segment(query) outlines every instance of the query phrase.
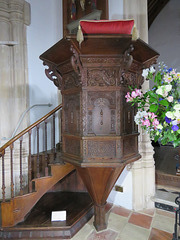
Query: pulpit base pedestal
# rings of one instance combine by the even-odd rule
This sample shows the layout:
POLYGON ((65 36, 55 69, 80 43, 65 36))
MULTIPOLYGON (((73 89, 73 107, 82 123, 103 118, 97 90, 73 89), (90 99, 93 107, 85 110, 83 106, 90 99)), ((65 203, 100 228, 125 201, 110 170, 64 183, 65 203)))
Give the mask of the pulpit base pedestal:
POLYGON ((123 163, 121 167, 82 167, 76 166, 76 168, 86 187, 93 201, 94 205, 94 213, 95 211, 94 220, 94 225, 97 231, 101 231, 107 228, 107 222, 105 209, 106 203, 107 197, 108 199, 109 194, 113 187, 118 177, 119 177, 125 166, 123 163))

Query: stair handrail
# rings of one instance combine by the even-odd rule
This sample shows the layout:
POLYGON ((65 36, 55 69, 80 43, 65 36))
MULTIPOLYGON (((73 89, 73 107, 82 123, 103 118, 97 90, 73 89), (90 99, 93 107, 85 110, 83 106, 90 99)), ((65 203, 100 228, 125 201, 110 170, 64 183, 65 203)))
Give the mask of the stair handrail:
POLYGON ((27 108, 22 114, 16 127, 11 137, 11 139, 16 135, 17 131, 21 124, 23 120, 26 115, 32 108, 37 107, 42 107, 46 106, 50 107, 53 105, 50 103, 46 104, 35 104, 27 108))
POLYGON ((35 127, 37 126, 48 118, 52 115, 57 111, 61 109, 62 108, 62 104, 59 105, 47 114, 25 129, 11 139, 1 147, 0 148, 0 158, 5 151, 5 149, 11 145, 17 140, 27 133, 35 127))

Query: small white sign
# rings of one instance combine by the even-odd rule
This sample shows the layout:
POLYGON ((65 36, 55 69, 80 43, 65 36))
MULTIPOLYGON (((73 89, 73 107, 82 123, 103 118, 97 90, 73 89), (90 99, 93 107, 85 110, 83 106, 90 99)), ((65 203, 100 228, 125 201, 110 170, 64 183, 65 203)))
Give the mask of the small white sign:
POLYGON ((66 211, 53 211, 51 215, 51 221, 65 221, 66 219, 66 211))

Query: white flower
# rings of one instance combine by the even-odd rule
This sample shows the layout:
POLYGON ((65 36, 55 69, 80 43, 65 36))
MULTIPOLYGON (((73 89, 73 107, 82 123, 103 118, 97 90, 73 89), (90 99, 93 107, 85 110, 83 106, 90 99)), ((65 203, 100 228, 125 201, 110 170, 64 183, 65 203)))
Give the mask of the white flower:
POLYGON ((162 87, 158 87, 158 89, 156 91, 157 94, 162 95, 163 95, 163 91, 162 87))
POLYGON ((177 125, 177 123, 178 125, 177 120, 173 120, 172 123, 172 125, 177 125))
POLYGON ((176 119, 180 119, 180 111, 176 110, 174 113, 174 115, 176 119))
POLYGON ((148 114, 147 113, 146 111, 138 111, 135 116, 134 119, 134 120, 137 125, 141 123, 141 119, 148 114))
POLYGON ((142 76, 146 79, 148 75, 149 71, 148 67, 147 69, 143 69, 142 76))
POLYGON ((168 96, 167 98, 168 102, 173 102, 173 96, 168 96))
POLYGON ((170 84, 163 86, 166 92, 167 91, 168 92, 172 90, 172 85, 170 84))
POLYGON ((157 125, 157 129, 158 129, 162 130, 163 128, 162 124, 158 124, 160 125, 157 125))
POLYGON ((169 84, 167 85, 161 86, 160 85, 156 91, 156 93, 164 97, 167 97, 168 96, 168 92, 171 91, 172 87, 173 86, 169 84))
POLYGON ((171 119, 174 119, 175 118, 174 113, 175 112, 168 111, 166 114, 167 117, 171 119))
POLYGON ((151 66, 149 72, 153 74, 153 72, 154 74, 156 70, 155 69, 153 66, 151 66))
POLYGON ((176 78, 180 78, 180 72, 177 72, 176 74, 176 78))
POLYGON ((174 107, 175 110, 180 110, 180 104, 176 104, 174 107))
POLYGON ((172 82, 173 80, 173 78, 168 74, 167 73, 164 77, 164 81, 168 83, 172 82))

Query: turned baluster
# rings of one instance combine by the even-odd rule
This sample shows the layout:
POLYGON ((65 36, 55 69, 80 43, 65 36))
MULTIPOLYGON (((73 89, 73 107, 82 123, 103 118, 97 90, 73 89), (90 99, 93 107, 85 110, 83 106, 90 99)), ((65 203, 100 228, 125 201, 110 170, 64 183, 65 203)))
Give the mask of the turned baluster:
POLYGON ((53 114, 53 160, 55 163, 56 155, 55 142, 55 114, 53 114))
POLYGON ((48 176, 48 161, 47 146, 47 121, 43 122, 45 123, 45 176, 48 176))
POLYGON ((23 137, 21 137, 20 140, 20 195, 23 195, 23 182, 22 167, 22 145, 23 137))
POLYGON ((13 142, 10 146, 10 158, 11 172, 11 198, 14 198, 14 188, 13 173, 13 142))
POLYGON ((29 193, 33 192, 32 191, 32 169, 31 154, 31 131, 28 132, 29 136, 29 151, 28 166, 28 183, 29 193))
POLYGON ((5 187, 6 189, 5 184, 5 175, 4 160, 5 150, 1 153, 0 154, 2 157, 2 201, 5 202, 5 187))
POLYGON ((37 130, 37 178, 41 177, 40 176, 39 163, 40 165, 39 156, 39 126, 38 124, 36 128, 37 130))

